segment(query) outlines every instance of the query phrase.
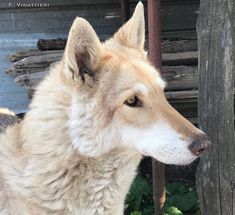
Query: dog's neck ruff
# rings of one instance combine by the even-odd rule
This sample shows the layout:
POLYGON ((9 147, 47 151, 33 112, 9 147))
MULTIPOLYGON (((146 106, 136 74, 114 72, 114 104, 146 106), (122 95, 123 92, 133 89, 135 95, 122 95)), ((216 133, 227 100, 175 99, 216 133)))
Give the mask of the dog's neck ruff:
MULTIPOLYGON (((17 184, 10 184, 20 193, 33 205, 39 205, 45 209, 48 213, 77 214, 83 215, 92 214, 122 214, 123 211, 124 200, 130 185, 135 175, 135 171, 141 159, 141 155, 128 151, 123 151, 117 148, 93 158, 79 154, 79 148, 75 147, 78 142, 71 143, 73 136, 77 134, 76 131, 69 130, 83 123, 82 126, 89 126, 89 116, 84 116, 85 121, 78 122, 74 121, 70 124, 72 119, 69 115, 72 107, 69 104, 72 99, 69 93, 62 88, 61 85, 51 87, 50 82, 46 80, 42 85, 50 91, 47 95, 48 106, 36 106, 42 98, 40 86, 31 107, 33 107, 27 115, 22 125, 22 138, 25 142, 23 149, 28 151, 27 159, 25 166, 22 170, 22 174, 17 184), (54 96, 54 90, 58 94, 63 95, 63 99, 54 96), (115 210, 120 210, 122 210, 117 213, 115 210), (61 212, 68 211, 65 213, 61 212)), ((80 136, 78 141, 84 141, 80 136)), ((78 134, 82 136, 87 132, 78 134)), ((45 97, 45 91, 43 96, 45 97)), ((93 138, 93 136, 88 137, 93 138)))

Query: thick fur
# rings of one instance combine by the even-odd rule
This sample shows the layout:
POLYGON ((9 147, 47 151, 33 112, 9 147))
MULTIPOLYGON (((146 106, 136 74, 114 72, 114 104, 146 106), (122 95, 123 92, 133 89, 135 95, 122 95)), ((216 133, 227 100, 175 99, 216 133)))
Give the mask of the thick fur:
POLYGON ((154 67, 149 63, 144 50, 144 24, 143 5, 139 2, 132 18, 109 40, 101 44, 94 30, 86 20, 78 18, 74 21, 68 37, 68 41, 62 61, 55 65, 43 82, 39 85, 31 104, 30 109, 23 121, 8 128, 0 136, 0 215, 7 215, 68 214, 85 215, 123 215, 125 197, 134 178, 136 169, 143 155, 148 155, 167 163, 182 164, 189 163, 196 158, 188 149, 194 135, 201 132, 185 119, 170 106, 166 100, 163 92, 164 82, 154 67), (126 101, 136 95, 141 101, 139 107, 129 107, 126 101))
POLYGON ((5 131, 7 127, 14 125, 14 124, 19 122, 20 121, 18 117, 11 111, 7 109, 1 108, 0 109, 0 133, 5 131))

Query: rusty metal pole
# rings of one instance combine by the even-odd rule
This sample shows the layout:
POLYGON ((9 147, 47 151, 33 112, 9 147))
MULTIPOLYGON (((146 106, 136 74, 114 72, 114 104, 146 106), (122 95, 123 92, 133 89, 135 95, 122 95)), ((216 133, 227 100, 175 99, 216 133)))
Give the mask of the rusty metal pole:
POLYGON ((148 44, 149 42, 148 52, 150 61, 154 64, 156 68, 158 68, 161 72, 162 62, 161 43, 161 32, 160 13, 160 0, 148 0, 148 44))
MULTIPOLYGON (((155 67, 161 71, 162 64, 161 41, 161 34, 160 11, 160 0, 148 0, 148 44, 149 58, 151 62, 155 65, 155 67)), ((165 165, 157 160, 153 159, 152 163, 153 185, 153 195, 155 210, 155 215, 161 215, 164 213, 163 208, 165 201, 165 165)))

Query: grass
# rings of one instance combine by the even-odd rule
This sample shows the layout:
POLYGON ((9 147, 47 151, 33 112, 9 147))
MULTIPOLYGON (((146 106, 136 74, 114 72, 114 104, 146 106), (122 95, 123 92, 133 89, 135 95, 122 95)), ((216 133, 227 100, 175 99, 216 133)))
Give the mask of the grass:
MULTIPOLYGON (((195 186, 190 186, 181 182, 173 182, 175 183, 170 183, 166 185, 166 200, 164 208, 165 215, 201 215, 199 207, 199 204, 195 186)), ((152 197, 152 189, 148 182, 142 177, 142 176, 138 175, 133 183, 130 191, 127 197, 126 202, 126 208, 125 215, 154 215, 154 209, 152 197)))

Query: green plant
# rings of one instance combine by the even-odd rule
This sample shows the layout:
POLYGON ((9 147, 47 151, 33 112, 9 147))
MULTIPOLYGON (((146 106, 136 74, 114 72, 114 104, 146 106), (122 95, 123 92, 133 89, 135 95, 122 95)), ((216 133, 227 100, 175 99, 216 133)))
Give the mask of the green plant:
POLYGON ((171 207, 166 207, 165 210, 165 215, 183 215, 183 213, 177 208, 173 206, 169 206, 171 207))
POLYGON ((176 183, 171 183, 167 184, 166 189, 166 194, 167 196, 165 206, 165 211, 166 215, 175 215, 186 214, 189 212, 196 213, 199 209, 199 204, 195 186, 189 186, 180 182, 174 182, 176 183), (176 208, 177 209, 179 210, 177 212, 176 208))
MULTIPOLYGON (((190 213, 192 215, 201 215, 195 186, 190 186, 181 182, 176 182, 174 183, 168 183, 166 186, 166 202, 164 207, 165 215, 186 215, 190 213)), ((138 174, 132 185, 129 193, 126 200, 126 210, 125 215, 154 215, 154 209, 152 197, 152 188, 149 184, 142 176, 138 174)))
POLYGON ((151 187, 149 185, 145 179, 143 179, 143 177, 138 174, 131 187, 129 194, 127 195, 126 204, 126 211, 130 211, 128 212, 130 213, 126 212, 126 214, 135 215, 152 215, 154 210, 153 206, 152 193, 151 187))

